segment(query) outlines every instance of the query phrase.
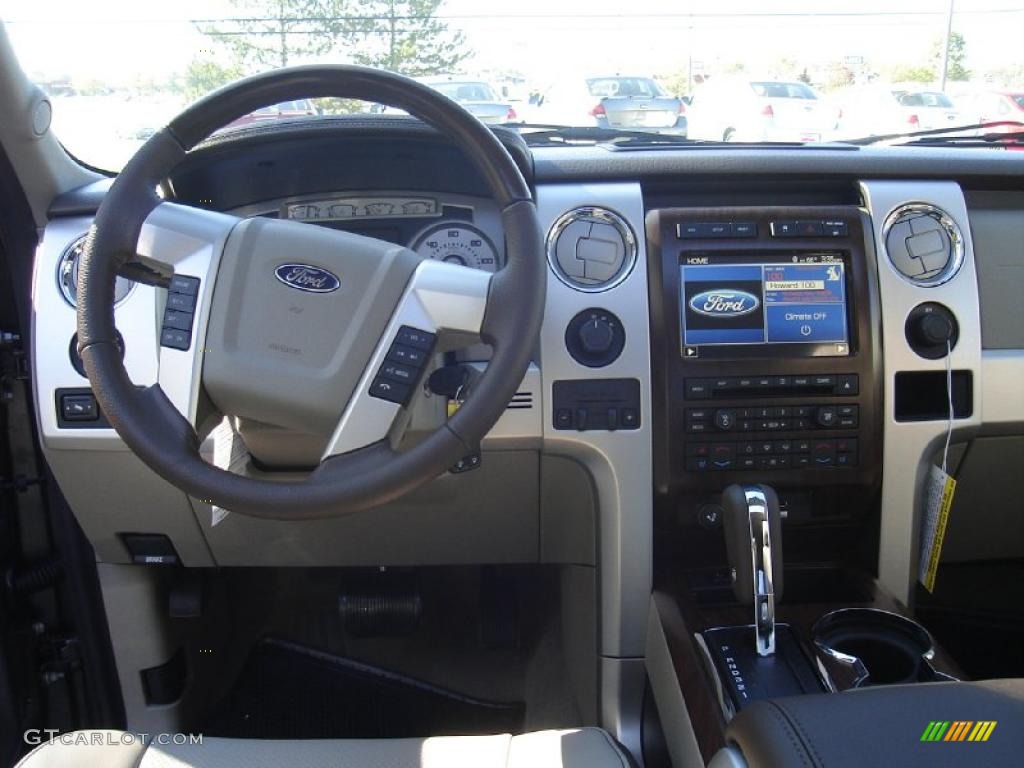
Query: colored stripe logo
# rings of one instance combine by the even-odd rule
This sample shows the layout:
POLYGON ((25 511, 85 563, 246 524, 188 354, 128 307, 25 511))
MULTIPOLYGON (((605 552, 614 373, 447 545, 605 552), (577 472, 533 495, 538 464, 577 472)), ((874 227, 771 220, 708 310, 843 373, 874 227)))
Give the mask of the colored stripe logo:
POLYGON ((974 742, 983 742, 988 740, 995 728, 997 721, 930 721, 919 741, 926 742, 936 742, 940 741, 953 742, 969 741, 974 742))

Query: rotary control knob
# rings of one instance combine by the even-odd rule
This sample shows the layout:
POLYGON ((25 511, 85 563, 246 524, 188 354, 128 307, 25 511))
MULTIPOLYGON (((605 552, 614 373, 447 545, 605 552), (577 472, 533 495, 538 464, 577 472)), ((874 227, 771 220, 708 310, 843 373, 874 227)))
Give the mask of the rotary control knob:
POLYGON ((604 367, 615 361, 621 353, 625 343, 625 333, 621 322, 618 317, 609 311, 598 308, 591 308, 577 314, 568 324, 565 334, 566 347, 572 357, 581 364, 593 368, 604 367))
POLYGON ((908 316, 905 327, 905 332, 908 344, 919 355, 928 359, 938 359, 946 356, 947 351, 956 345, 958 338, 958 326, 954 315, 946 306, 937 303, 929 302, 915 307, 908 316))
POLYGON ((581 347, 589 354, 596 355, 606 354, 611 349, 615 339, 615 330, 607 315, 595 315, 579 328, 578 335, 581 347))

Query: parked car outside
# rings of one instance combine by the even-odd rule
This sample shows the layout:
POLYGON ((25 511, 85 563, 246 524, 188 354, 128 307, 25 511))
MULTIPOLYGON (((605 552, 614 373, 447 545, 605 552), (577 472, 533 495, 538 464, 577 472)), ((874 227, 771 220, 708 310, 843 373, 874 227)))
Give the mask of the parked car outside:
POLYGON ((517 113, 509 103, 499 98, 490 84, 481 80, 462 79, 455 76, 438 76, 436 77, 422 78, 420 81, 458 103, 485 124, 499 124, 515 122, 519 120, 517 113))
POLYGON ((688 112, 690 138, 731 142, 817 142, 831 139, 837 124, 838 112, 834 105, 821 99, 815 90, 805 83, 722 76, 710 78, 694 92, 688 112))
POLYGON ((839 105, 842 113, 839 130, 841 136, 847 138, 888 134, 953 127, 971 122, 971 118, 961 115, 950 96, 938 89, 924 87, 920 84, 899 84, 873 83, 842 90, 834 97, 839 105))
POLYGON ((225 130, 261 122, 316 116, 318 112, 310 99, 300 99, 289 101, 258 109, 233 121, 221 130, 225 130))
POLYGON ((968 92, 957 95, 957 103, 961 110, 966 123, 1006 122, 1010 124, 987 129, 983 129, 979 132, 1008 132, 1019 131, 1024 125, 1024 87, 1016 89, 1004 90, 984 90, 968 92))
MULTIPOLYGON (((483 123, 491 125, 522 122, 512 105, 498 97, 490 84, 485 81, 456 75, 441 75, 436 76, 417 78, 418 81, 432 88, 458 103, 483 123)), ((391 106, 380 104, 371 104, 368 111, 372 114, 403 115, 405 111, 391 106)))
POLYGON ((540 99, 537 113, 541 121, 554 124, 575 126, 594 125, 599 127, 649 131, 683 136, 687 135, 686 105, 679 97, 667 94, 653 78, 644 76, 599 76, 566 78, 552 86, 540 99))

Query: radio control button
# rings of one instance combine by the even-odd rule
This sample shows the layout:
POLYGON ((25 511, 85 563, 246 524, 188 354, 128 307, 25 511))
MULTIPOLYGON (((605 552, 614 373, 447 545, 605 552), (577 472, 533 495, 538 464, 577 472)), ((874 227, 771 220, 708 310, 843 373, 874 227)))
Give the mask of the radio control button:
POLYGON ((715 412, 715 423, 718 429, 724 431, 732 431, 736 426, 737 420, 736 415, 736 411, 731 409, 720 409, 715 412))
POLYGON ((858 442, 856 438, 840 438, 836 440, 836 450, 842 453, 849 452, 856 453, 858 445, 858 442))
POLYGON ((710 455, 713 460, 733 459, 735 455, 735 446, 731 443, 716 443, 711 445, 710 455))
POLYGON ((857 395, 859 391, 859 378, 857 374, 844 374, 836 377, 835 393, 839 395, 857 395))
POLYGON ((822 406, 817 409, 815 416, 815 420, 818 425, 824 428, 833 428, 837 426, 837 414, 835 406, 822 406))
POLYGON ((710 396, 710 392, 708 382, 703 379, 687 379, 685 385, 685 391, 688 399, 705 399, 710 396))

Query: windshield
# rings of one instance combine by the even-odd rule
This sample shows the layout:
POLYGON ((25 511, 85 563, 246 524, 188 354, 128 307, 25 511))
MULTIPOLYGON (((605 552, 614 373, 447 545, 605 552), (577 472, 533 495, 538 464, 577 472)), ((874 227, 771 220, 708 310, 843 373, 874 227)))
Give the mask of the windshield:
MULTIPOLYGON (((54 107, 53 130, 72 155, 96 167, 116 172, 150 136, 192 101, 237 78, 285 66, 315 63, 353 63, 401 72, 443 92, 488 125, 512 124, 529 138, 532 125, 571 126, 582 136, 650 135, 660 141, 809 144, 957 126, 1008 117, 960 94, 1008 94, 1024 108, 1023 0, 774 0, 630 0, 519 0, 501 4, 467 0, 176 0, 172 3, 125 0, 5 0, 0 13, 23 69, 48 95, 54 107)), ((267 108, 235 120, 225 131, 366 113, 392 113, 386 106, 338 98, 301 100, 267 108)))

